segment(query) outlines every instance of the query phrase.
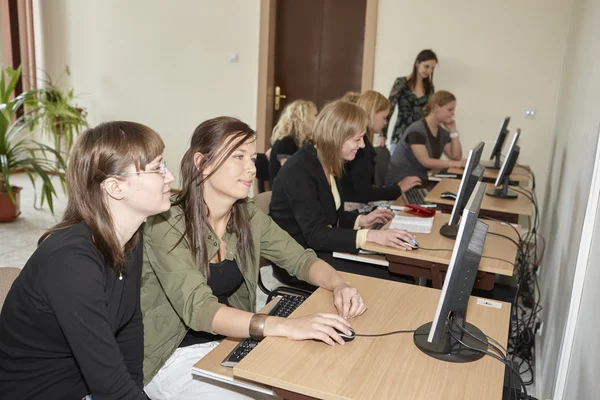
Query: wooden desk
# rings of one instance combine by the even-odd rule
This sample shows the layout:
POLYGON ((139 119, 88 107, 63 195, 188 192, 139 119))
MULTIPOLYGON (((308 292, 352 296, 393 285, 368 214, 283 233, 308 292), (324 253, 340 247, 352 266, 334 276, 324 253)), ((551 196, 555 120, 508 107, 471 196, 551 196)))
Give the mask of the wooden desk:
MULTIPOLYGON (((404 251, 370 242, 365 243, 362 249, 383 254, 389 263, 390 272, 422 278, 431 279, 433 288, 441 289, 446 272, 451 259, 452 251, 456 241, 445 237, 439 233, 440 228, 449 221, 449 215, 438 212, 434 218, 431 234, 414 234, 421 248, 417 250, 404 251), (424 249, 448 249, 448 251, 432 251, 424 249)), ((486 220, 489 230, 486 239, 483 252, 483 257, 494 257, 499 259, 482 258, 475 287, 491 291, 495 280, 494 274, 513 276, 514 266, 508 262, 514 263, 517 253, 517 246, 507 239, 490 233, 505 235, 518 242, 518 236, 514 229, 499 222, 486 220)), ((518 224, 515 229, 520 230, 518 224)), ((411 215, 401 213, 400 215, 411 215)))
MULTIPOLYGON (((414 344, 411 332, 375 338, 358 337, 342 346, 331 346, 315 341, 294 341, 283 338, 267 337, 233 369, 234 376, 271 386, 276 394, 286 399, 359 399, 363 400, 402 399, 422 400, 439 399, 482 400, 500 400, 503 392, 504 364, 488 356, 474 362, 461 364, 439 361, 422 353, 414 344)), ((440 295, 439 290, 349 274, 343 274, 346 279, 359 289, 369 307, 365 314, 350 321, 357 333, 379 333, 397 330, 414 329, 427 322, 432 321, 440 295)), ((476 304, 478 298, 470 297, 467 320, 504 345, 507 341, 511 304, 499 302, 501 309, 476 304)), ((335 313, 331 292, 319 289, 291 315, 299 318, 316 312, 335 313)))
MULTIPOLYGON (((510 189, 518 194, 518 199, 502 199, 484 195, 480 211, 480 215, 487 216, 512 223, 518 223, 518 219, 520 215, 529 216, 533 216, 533 203, 527 196, 519 192, 532 193, 529 189, 519 187, 510 189)), ((429 193, 425 199, 428 201, 438 205, 438 209, 445 213, 450 213, 454 205, 454 200, 441 198, 440 194, 444 192, 450 192, 457 193, 459 188, 460 180, 456 179, 442 179, 429 193)), ((494 184, 486 184, 486 192, 494 188, 494 184)))
MULTIPOLYGON (((520 186, 524 187, 528 187, 530 183, 530 175, 528 171, 523 167, 518 166, 513 169, 513 173, 509 176, 509 181, 514 181, 520 186)), ((494 183, 498 176, 500 170, 485 168, 483 176, 482 181, 486 183, 494 183)), ((457 175, 457 179, 461 179, 464 172, 464 168, 449 168, 447 171, 448 174, 453 174, 457 175)))

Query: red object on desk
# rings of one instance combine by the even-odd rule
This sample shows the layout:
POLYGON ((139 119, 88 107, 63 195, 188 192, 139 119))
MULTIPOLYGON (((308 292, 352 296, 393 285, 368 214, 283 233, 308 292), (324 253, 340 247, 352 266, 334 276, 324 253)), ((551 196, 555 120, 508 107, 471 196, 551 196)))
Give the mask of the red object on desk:
POLYGON ((429 207, 424 207, 414 204, 406 204, 403 211, 407 213, 415 215, 421 217, 427 218, 435 216, 436 212, 435 209, 427 208, 429 207))

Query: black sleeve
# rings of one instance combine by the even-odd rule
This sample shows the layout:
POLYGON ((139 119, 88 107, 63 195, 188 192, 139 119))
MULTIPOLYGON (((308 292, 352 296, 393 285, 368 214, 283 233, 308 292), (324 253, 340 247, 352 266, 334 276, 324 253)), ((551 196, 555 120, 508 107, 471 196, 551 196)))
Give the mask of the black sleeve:
POLYGON ((136 279, 136 297, 137 302, 134 315, 117 334, 116 339, 124 359, 124 362, 133 380, 140 389, 143 389, 143 328, 140 299, 141 273, 142 267, 142 241, 134 253, 134 259, 130 269, 137 272, 132 278, 136 279))
POLYGON ((85 381, 94 399, 134 399, 147 400, 144 392, 134 381, 126 366, 118 344, 113 333, 107 313, 107 306, 104 293, 105 287, 104 265, 96 250, 88 246, 82 246, 62 253, 55 252, 49 257, 43 287, 47 300, 68 343, 85 381))
POLYGON ((398 185, 386 187, 377 187, 372 185, 372 178, 371 173, 374 169, 367 164, 372 161, 363 154, 360 158, 357 156, 354 160, 347 164, 346 177, 343 179, 350 179, 354 192, 355 199, 352 200, 363 203, 367 203, 371 201, 386 200, 395 200, 401 195, 401 191, 398 185))
POLYGON ((426 141, 424 137, 422 135, 417 132, 412 132, 407 134, 406 141, 411 145, 419 144, 423 145, 426 145, 426 141))
POLYGON ((357 231, 348 228, 328 227, 321 204, 319 201, 318 187, 316 183, 311 181, 311 177, 307 176, 299 177, 291 182, 287 179, 284 184, 284 192, 293 215, 300 228, 308 246, 316 251, 333 251, 357 253, 356 244, 356 237, 357 231))

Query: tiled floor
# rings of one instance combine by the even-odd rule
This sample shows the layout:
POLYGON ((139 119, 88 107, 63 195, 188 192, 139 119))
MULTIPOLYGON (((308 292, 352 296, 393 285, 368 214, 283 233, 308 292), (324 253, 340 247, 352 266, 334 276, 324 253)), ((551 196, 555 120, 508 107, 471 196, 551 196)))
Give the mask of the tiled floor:
MULTIPOLYGON (((21 214, 15 222, 9 223, 0 223, 0 266, 11 266, 22 268, 34 251, 38 240, 45 230, 57 223, 60 219, 66 203, 66 197, 61 191, 59 197, 55 202, 55 216, 50 212, 47 205, 42 209, 34 209, 34 188, 25 174, 18 174, 11 178, 11 184, 23 187, 21 194, 21 214)), ((280 284, 273 278, 271 267, 264 267, 261 272, 263 281, 267 288, 272 288, 280 284)), ((257 298, 257 307, 261 308, 266 302, 266 295, 258 289, 257 298)), ((58 179, 54 178, 59 186, 58 179)))
MULTIPOLYGON (((11 177, 11 185, 24 187, 20 195, 21 214, 16 221, 9 223, 0 223, 0 266, 11 266, 22 268, 35 249, 38 240, 45 230, 59 221, 66 202, 65 195, 59 190, 59 197, 55 202, 55 207, 56 215, 52 215, 46 204, 42 209, 34 209, 34 190, 31 183, 25 174, 18 174, 11 177)), ((52 179, 57 182, 57 187, 60 188, 59 180, 56 177, 52 179)))

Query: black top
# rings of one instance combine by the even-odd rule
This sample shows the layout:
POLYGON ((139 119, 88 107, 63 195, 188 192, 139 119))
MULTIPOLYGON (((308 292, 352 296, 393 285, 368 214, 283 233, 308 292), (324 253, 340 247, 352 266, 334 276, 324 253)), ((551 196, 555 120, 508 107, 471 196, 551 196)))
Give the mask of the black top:
POLYGON ((104 258, 93 242, 90 231, 86 224, 80 223, 69 228, 53 233, 37 248, 8 292, 0 318, 0 399, 80 399, 91 393, 95 399, 147 399, 142 389, 143 329, 140 307, 140 282, 142 262, 142 241, 129 257, 129 261, 121 280, 115 271, 107 265, 104 258))
MULTIPOLYGON (((318 158, 316 149, 311 144, 306 144, 283 165, 273 186, 270 207, 270 214, 273 219, 280 227, 288 232, 299 244, 306 248, 311 248, 317 251, 357 253, 356 244, 356 231, 353 226, 358 214, 344 211, 343 206, 336 210, 332 191, 318 158)), ((336 183, 343 205, 343 196, 340 185, 336 178, 336 183)))
POLYGON ((269 160, 269 180, 272 186, 275 178, 281 168, 281 160, 286 159, 290 157, 297 152, 299 148, 293 135, 285 137, 281 139, 276 140, 272 147, 269 160))
MULTIPOLYGON (((235 292, 241 285, 244 281, 244 277, 238 267, 236 261, 227 259, 219 263, 209 263, 210 273, 207 282, 211 289, 213 294, 218 298, 218 302, 222 304, 229 305, 228 300, 228 296, 235 292)), ((184 347, 200 343, 204 343, 217 340, 221 340, 225 337, 221 335, 214 335, 206 332, 189 329, 187 333, 179 347, 184 347)))
POLYGON ((386 200, 396 200, 401 194, 401 188, 397 185, 393 185, 385 187, 379 187, 373 186, 374 181, 375 161, 375 149, 366 136, 364 138, 365 147, 358 150, 354 160, 346 163, 344 176, 342 180, 342 189, 345 201, 367 203, 371 201, 386 200))

